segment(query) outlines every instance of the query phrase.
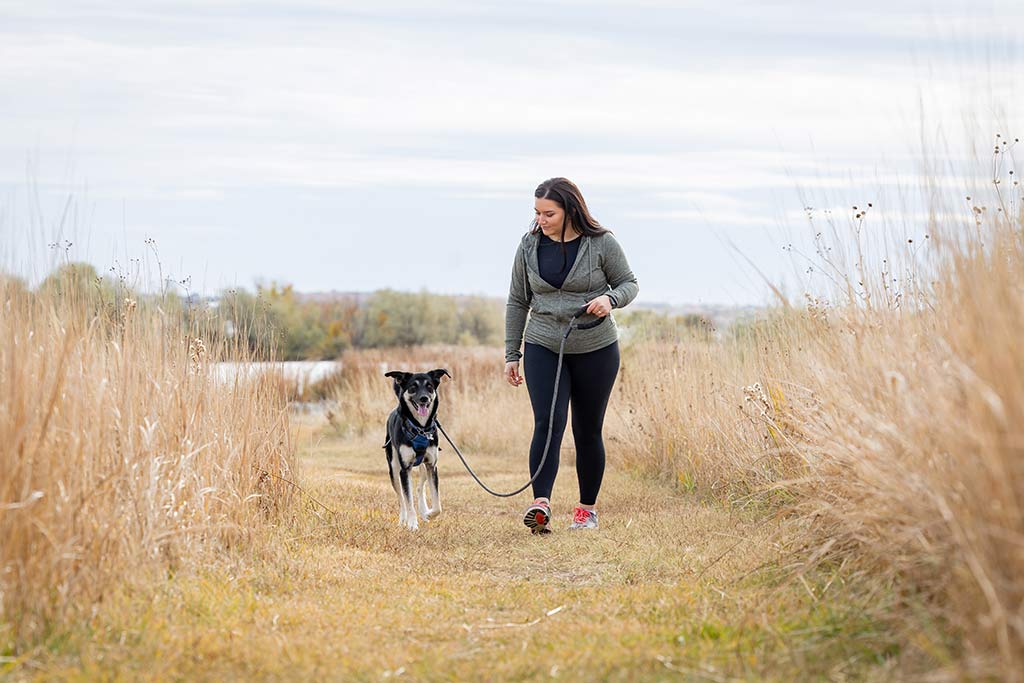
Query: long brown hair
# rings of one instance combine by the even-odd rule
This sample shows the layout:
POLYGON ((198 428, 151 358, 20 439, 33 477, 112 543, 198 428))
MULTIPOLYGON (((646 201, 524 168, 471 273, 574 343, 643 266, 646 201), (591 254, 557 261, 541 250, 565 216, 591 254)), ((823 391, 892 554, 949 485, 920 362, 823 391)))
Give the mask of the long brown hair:
MULTIPOLYGON (((550 199, 559 205, 565 212, 560 239, 564 242, 567 224, 571 224, 575 230, 583 235, 592 236, 600 235, 611 231, 602 226, 591 214, 579 188, 571 181, 563 177, 555 177, 544 181, 538 186, 535 192, 535 198, 550 199)), ((540 226, 535 217, 530 231, 534 234, 540 232, 540 226)))

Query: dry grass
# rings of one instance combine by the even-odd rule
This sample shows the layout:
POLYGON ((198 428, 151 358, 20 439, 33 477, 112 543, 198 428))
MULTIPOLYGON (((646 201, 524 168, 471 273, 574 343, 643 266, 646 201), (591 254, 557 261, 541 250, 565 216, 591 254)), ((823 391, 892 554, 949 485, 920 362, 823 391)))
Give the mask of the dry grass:
MULTIPOLYGON (((306 423, 297 439, 310 492, 336 515, 308 501, 301 516, 269 534, 261 554, 230 553, 201 570, 119 592, 87 626, 68 633, 60 648, 19 672, 24 679, 80 681, 122 678, 153 680, 569 680, 654 681, 681 678, 694 681, 846 679, 889 680, 932 657, 917 650, 905 653, 896 669, 897 646, 883 617, 894 596, 882 585, 831 569, 808 571, 799 582, 776 570, 791 554, 783 542, 787 521, 720 506, 615 468, 609 471, 602 502, 602 530, 597 534, 567 532, 576 477, 570 467, 562 468, 554 493, 558 529, 548 537, 531 537, 519 520, 521 501, 495 501, 480 491, 453 457, 442 458, 440 481, 445 513, 415 534, 399 528, 397 503, 377 440, 337 436, 334 430, 306 423)), ((475 462, 497 486, 508 487, 522 479, 523 458, 477 454, 475 462)))
POLYGON ((638 469, 738 502, 783 502, 806 519, 804 563, 845 560, 897 585, 913 606, 900 613, 909 626, 926 617, 960 639, 958 651, 936 677, 1024 680, 1024 434, 1024 242, 1018 199, 1002 211, 971 211, 965 222, 930 226, 930 261, 908 265, 904 279, 881 277, 844 301, 868 277, 858 272, 843 276, 832 303, 811 299, 803 310, 781 310, 737 339, 638 348, 623 371, 623 398, 638 447, 624 454, 638 469))
POLYGON ((931 612, 949 622, 964 638, 960 675, 997 676, 1010 681, 1024 680, 1024 513, 1024 345, 1024 243, 1019 216, 1014 221, 994 220, 984 231, 984 241, 961 241, 945 253, 933 292, 914 310, 840 310, 821 315, 818 332, 792 377, 797 383, 765 419, 782 430, 786 448, 807 465, 805 478, 788 485, 810 518, 816 519, 819 551, 830 543, 899 575, 914 591, 929 596, 931 612))
POLYGON ((204 550, 223 549, 244 540, 261 521, 275 518, 290 505, 291 492, 270 474, 288 475, 293 460, 283 391, 271 381, 222 386, 212 381, 206 367, 216 357, 243 358, 239 350, 211 347, 157 309, 144 309, 132 300, 98 308, 69 289, 33 296, 4 288, 0 298, 0 508, 0 662, 31 659, 49 635, 90 614, 126 577, 179 571, 204 550))

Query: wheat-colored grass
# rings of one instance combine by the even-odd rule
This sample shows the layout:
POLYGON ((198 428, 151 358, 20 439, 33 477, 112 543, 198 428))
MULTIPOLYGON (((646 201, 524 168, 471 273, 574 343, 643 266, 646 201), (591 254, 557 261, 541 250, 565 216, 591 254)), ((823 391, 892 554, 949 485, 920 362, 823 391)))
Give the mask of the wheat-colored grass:
POLYGON ((229 347, 209 347, 196 332, 155 306, 141 306, 134 299, 100 304, 70 288, 34 295, 14 289, 0 291, 0 591, 0 655, 16 660, 31 658, 35 647, 76 619, 85 619, 126 577, 152 574, 157 577, 186 568, 203 551, 211 552, 244 541, 263 521, 275 519, 290 506, 291 492, 276 476, 290 476, 293 458, 283 390, 272 380, 232 384, 216 383, 207 371, 216 358, 244 359, 245 353, 229 347))
POLYGON ((1018 200, 1005 211, 970 211, 970 220, 930 226, 930 260, 908 265, 905 279, 879 279, 858 298, 842 298, 867 277, 849 270, 831 303, 812 299, 804 309, 779 309, 738 338, 637 348, 621 379, 635 447, 624 452, 627 461, 642 470, 739 503, 781 503, 804 516, 805 563, 826 559, 850 562, 900 586, 909 603, 902 615, 909 625, 924 617, 956 635, 961 648, 939 675, 952 679, 993 677, 1012 682, 1024 679, 1024 430, 1024 242, 1018 200))
MULTIPOLYGON (((598 534, 568 532, 575 479, 571 465, 562 467, 554 490, 555 533, 532 537, 519 519, 525 500, 496 500, 484 495, 450 454, 441 456, 442 516, 414 533, 399 527, 397 502, 377 439, 343 436, 312 418, 302 418, 296 439, 309 492, 299 516, 266 534, 260 553, 228 552, 204 566, 161 581, 119 591, 87 625, 68 631, 60 648, 42 655, 24 679, 83 681, 116 678, 155 680, 411 680, 416 681, 489 680, 728 681, 833 679, 886 680, 934 660, 919 649, 909 648, 896 667, 900 645, 885 616, 896 595, 873 581, 830 568, 809 569, 799 581, 777 568, 793 556, 783 541, 787 520, 720 505, 615 467, 609 470, 602 498, 602 529, 598 534)), ((474 462, 498 488, 509 488, 522 479, 525 453, 474 454, 474 462)))
MULTIPOLYGON (((822 313, 813 342, 789 374, 795 381, 765 418, 782 433, 785 448, 806 464, 804 477, 787 485, 810 519, 816 519, 817 552, 829 545, 895 573, 914 591, 930 596, 929 609, 963 636, 963 670, 972 676, 996 676, 1018 682, 1024 675, 1024 531, 1024 357, 1024 241, 1018 216, 1011 220, 994 219, 976 240, 951 242, 943 252, 934 287, 920 305, 898 310, 849 308, 822 313)), ((777 374, 771 385, 781 385, 777 374)))

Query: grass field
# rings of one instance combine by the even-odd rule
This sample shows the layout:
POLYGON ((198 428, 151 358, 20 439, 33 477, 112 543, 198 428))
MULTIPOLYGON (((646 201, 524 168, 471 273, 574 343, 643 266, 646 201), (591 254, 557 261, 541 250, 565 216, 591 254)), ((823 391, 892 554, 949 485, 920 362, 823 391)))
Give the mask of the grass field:
MULTIPOLYGON (((525 499, 494 500, 477 488, 449 449, 441 453, 443 516, 414 534, 401 529, 382 453, 376 441, 341 439, 331 427, 309 418, 296 427, 302 470, 310 495, 292 520, 266 533, 260 543, 274 549, 268 554, 229 553, 197 569, 167 576, 165 581, 140 580, 120 588, 86 623, 53 635, 13 671, 12 680, 68 681, 121 680, 709 680, 891 679, 897 659, 905 669, 915 658, 900 655, 893 624, 880 618, 892 593, 839 567, 794 574, 785 566, 795 558, 785 541, 787 520, 755 510, 739 511, 612 468, 601 499, 602 527, 598 533, 557 531, 545 537, 531 536, 519 520, 525 499)), ((524 477, 522 453, 480 456, 474 460, 495 486, 510 487, 524 477)), ((571 459, 562 466, 553 496, 558 526, 567 527, 576 484, 571 459)), ((921 632, 919 657, 933 664, 946 646, 921 632)))

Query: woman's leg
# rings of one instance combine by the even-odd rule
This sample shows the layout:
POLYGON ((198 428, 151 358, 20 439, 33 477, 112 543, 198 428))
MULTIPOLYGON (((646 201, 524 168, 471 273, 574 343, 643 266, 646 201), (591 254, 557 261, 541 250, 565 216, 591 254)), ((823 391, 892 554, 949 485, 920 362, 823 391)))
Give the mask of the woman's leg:
POLYGON ((605 467, 605 450, 602 436, 603 422, 611 391, 617 375, 620 359, 618 342, 590 353, 566 355, 566 362, 571 373, 572 393, 571 397, 572 413, 572 428, 576 449, 576 465, 580 494, 580 504, 590 507, 594 505, 602 483, 605 467))
MULTIPOLYGON (((530 475, 536 472, 544 453, 544 448, 547 437, 558 354, 538 345, 526 343, 524 347, 524 374, 534 415, 534 429, 530 452, 530 475)), ((534 498, 549 498, 558 469, 560 447, 566 424, 570 391, 570 374, 564 363, 560 378, 549 452, 542 471, 533 484, 534 498)))

